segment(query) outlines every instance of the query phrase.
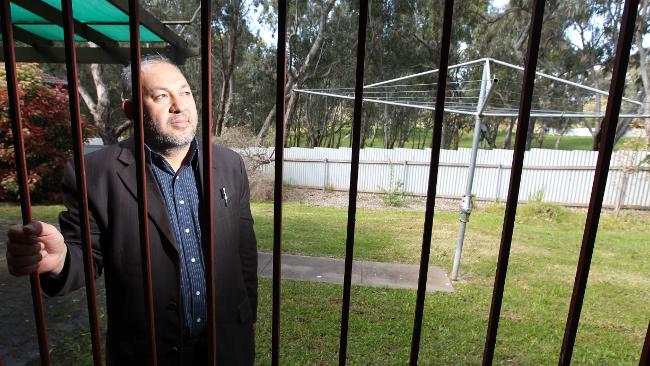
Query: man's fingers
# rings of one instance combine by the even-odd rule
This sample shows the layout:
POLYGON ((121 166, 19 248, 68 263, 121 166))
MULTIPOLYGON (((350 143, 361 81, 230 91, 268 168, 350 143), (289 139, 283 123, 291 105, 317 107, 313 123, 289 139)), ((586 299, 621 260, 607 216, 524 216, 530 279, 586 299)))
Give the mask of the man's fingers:
POLYGON ((8 269, 10 274, 14 276, 19 276, 26 275, 30 274, 34 272, 38 269, 38 265, 33 265, 31 266, 19 267, 13 266, 9 266, 8 269))
POLYGON ((24 226, 24 232, 30 235, 38 236, 39 235, 43 232, 44 227, 42 223, 38 221, 33 221, 28 224, 24 226))
POLYGON ((11 253, 7 253, 7 260, 13 267, 18 268, 29 266, 34 266, 34 265, 38 266, 39 262, 43 259, 42 253, 38 252, 36 254, 28 255, 24 255, 18 256, 11 253))
POLYGON ((7 244, 7 253, 10 253, 16 256, 34 255, 40 252, 44 247, 43 243, 35 242, 26 243, 24 242, 14 242, 16 241, 7 244))
POLYGON ((43 229, 43 223, 36 221, 34 221, 26 225, 14 225, 10 227, 7 233, 8 238, 12 241, 23 242, 32 242, 42 233, 43 229))

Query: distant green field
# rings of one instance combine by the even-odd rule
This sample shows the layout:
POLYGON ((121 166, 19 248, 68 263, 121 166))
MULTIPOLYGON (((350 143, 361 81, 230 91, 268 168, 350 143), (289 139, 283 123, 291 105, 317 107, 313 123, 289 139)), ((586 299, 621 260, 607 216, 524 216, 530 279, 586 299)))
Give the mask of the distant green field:
MULTIPOLYGON (((558 150, 591 150, 593 143, 593 137, 569 136, 561 136, 558 150)), ((421 128, 414 128, 411 132, 404 148, 417 148, 418 136, 420 132, 421 128)), ((473 136, 473 129, 462 134, 459 144, 459 148, 471 148, 473 136)), ((371 144, 371 138, 366 139, 365 147, 384 148, 384 142, 383 134, 379 130, 372 145, 371 144)), ((546 135, 543 141, 542 148, 547 149, 555 149, 555 144, 558 136, 546 135)), ((350 147, 350 128, 342 130, 341 147, 350 147)), ((432 136, 432 129, 426 129, 426 131, 421 131, 421 139, 426 140, 426 147, 431 146, 432 136)), ((497 148, 501 148, 505 139, 506 133, 501 131, 497 136, 497 148)), ((631 138, 622 138, 615 147, 615 150, 621 147, 624 142, 631 138)), ((306 140, 303 135, 301 139, 301 147, 307 147, 306 140)), ((514 145, 515 135, 513 134, 511 142, 511 149, 514 145)), ((538 144, 533 140, 532 148, 539 148, 538 144)), ((337 136, 333 141, 337 142, 337 136)))

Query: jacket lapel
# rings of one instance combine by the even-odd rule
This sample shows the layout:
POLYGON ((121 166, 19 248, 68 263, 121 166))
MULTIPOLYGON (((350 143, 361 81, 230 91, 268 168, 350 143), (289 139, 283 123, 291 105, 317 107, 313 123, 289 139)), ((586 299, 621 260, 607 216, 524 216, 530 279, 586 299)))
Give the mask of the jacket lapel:
MULTIPOLYGON (((148 216, 169 243, 178 251, 178 249, 172 227, 163 198, 154 176, 150 168, 146 168, 146 179, 148 207, 148 216)), ((129 192, 137 202, 138 198, 137 187, 136 163, 133 151, 134 149, 133 139, 129 139, 122 144, 122 149, 118 158, 124 165, 122 169, 116 172, 129 192)))

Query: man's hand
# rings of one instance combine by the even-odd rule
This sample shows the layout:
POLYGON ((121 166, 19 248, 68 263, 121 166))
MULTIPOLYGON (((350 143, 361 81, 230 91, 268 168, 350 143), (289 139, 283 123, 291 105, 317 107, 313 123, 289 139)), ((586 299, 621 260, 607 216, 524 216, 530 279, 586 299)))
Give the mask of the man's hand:
POLYGON ((43 222, 34 221, 26 225, 15 225, 10 227, 7 234, 8 238, 6 255, 9 271, 13 276, 20 276, 29 274, 35 272, 39 274, 48 272, 56 275, 60 274, 63 269, 67 252, 67 247, 61 234, 54 226, 43 222))

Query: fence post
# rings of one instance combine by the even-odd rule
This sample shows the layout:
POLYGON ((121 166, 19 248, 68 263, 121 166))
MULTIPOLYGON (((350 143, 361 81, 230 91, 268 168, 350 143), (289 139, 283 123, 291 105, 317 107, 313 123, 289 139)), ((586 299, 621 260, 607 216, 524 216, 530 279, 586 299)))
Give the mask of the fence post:
POLYGON ((328 172, 329 168, 328 167, 328 160, 326 157, 323 161, 324 165, 323 182, 323 186, 322 190, 325 191, 326 191, 327 187, 328 179, 329 181, 328 172))
POLYGON ((406 193, 407 175, 408 162, 409 161, 405 160, 403 166, 403 170, 402 189, 402 193, 406 193))
POLYGON ((495 195, 495 202, 499 203, 500 197, 501 188, 502 180, 502 169, 503 165, 499 162, 497 169, 497 179, 495 195))

